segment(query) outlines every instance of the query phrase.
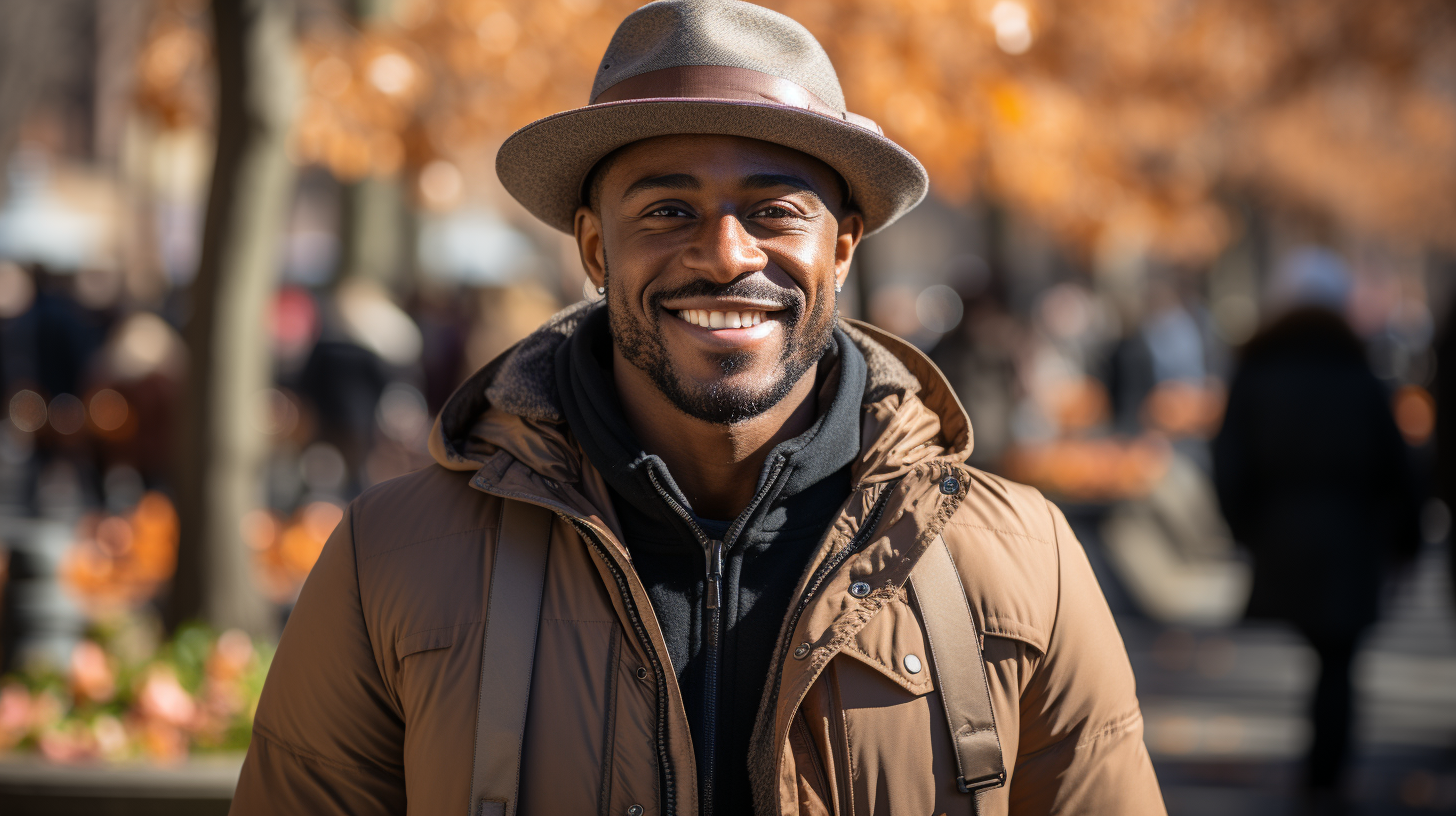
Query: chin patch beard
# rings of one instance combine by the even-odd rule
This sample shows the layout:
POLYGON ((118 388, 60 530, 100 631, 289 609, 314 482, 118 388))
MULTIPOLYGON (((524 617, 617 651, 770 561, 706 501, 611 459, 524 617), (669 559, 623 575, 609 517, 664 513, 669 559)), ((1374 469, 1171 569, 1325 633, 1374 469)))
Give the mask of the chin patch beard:
MULTIPOLYGON (((708 384, 693 383, 675 369, 666 350, 657 302, 685 294, 728 293, 735 285, 721 286, 700 282, 683 289, 651 297, 653 307, 645 318, 632 312, 621 287, 607 286, 607 305, 610 328, 616 348, 629 363, 645 373, 661 393, 683 413, 709 423, 730 425, 756 417, 778 404, 828 350, 837 314, 837 302, 830 286, 819 292, 814 311, 805 315, 803 294, 775 288, 776 295, 793 303, 779 315, 785 338, 784 348, 778 360, 774 381, 766 388, 753 390, 733 384, 734 376, 752 357, 745 353, 730 353, 719 356, 718 364, 723 376, 708 384)), ((735 293, 745 294, 740 286, 735 293)))

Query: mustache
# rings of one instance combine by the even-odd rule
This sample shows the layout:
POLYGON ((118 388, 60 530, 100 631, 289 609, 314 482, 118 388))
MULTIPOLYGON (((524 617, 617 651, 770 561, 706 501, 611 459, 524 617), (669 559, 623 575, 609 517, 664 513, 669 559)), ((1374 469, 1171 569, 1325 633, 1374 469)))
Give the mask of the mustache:
POLYGON ((779 286, 762 278, 746 277, 724 284, 702 279, 698 279, 678 287, 653 294, 648 298, 654 310, 660 307, 662 302, 670 299, 694 297, 704 297, 743 298, 771 303, 797 317, 805 308, 805 295, 798 290, 779 286))

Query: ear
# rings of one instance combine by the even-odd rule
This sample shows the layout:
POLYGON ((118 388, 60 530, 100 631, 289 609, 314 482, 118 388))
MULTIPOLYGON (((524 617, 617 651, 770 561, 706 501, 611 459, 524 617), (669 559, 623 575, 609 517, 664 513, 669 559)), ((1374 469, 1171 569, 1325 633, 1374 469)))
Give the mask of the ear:
POLYGON ((574 232, 583 269, 595 288, 605 285, 606 271, 604 253, 604 240, 601 227, 601 219, 590 207, 583 205, 577 209, 574 220, 574 232))
POLYGON ((846 280, 849 273, 853 254, 863 235, 864 223, 860 213, 852 211, 843 216, 839 221, 835 249, 835 281, 837 286, 842 286, 846 280))

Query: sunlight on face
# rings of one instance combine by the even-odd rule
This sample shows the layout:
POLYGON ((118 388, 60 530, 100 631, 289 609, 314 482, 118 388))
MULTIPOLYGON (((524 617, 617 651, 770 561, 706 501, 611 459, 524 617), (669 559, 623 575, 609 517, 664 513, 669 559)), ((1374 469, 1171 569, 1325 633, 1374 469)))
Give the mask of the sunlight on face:
POLYGON ((707 421, 729 424, 757 416, 781 401, 816 363, 828 347, 837 315, 835 280, 845 272, 860 229, 858 214, 843 212, 839 179, 828 166, 802 153, 761 141, 723 136, 673 136, 637 142, 613 156, 600 182, 601 255, 606 269, 608 310, 614 342, 621 357, 644 373, 682 412, 707 421))

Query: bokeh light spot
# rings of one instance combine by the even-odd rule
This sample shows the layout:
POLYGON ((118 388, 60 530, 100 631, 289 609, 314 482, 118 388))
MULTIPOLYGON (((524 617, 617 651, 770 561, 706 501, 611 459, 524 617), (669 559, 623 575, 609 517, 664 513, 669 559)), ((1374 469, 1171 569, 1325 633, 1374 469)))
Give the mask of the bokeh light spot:
POLYGON ((112 389, 102 389, 94 394, 90 400, 90 416, 93 423, 102 431, 109 432, 119 429, 126 422, 129 411, 126 399, 118 392, 112 389))
POLYGON ((63 435, 70 435, 80 431, 84 424, 86 414, 84 406, 79 398, 71 394, 64 394, 59 395, 52 400, 48 410, 51 427, 63 435))
POLYGON ((375 58, 369 65, 368 76, 371 83, 380 91, 391 96, 403 95, 415 82, 415 70, 411 62, 401 55, 393 53, 386 53, 375 58))
POLYGON ((1408 444, 1415 446, 1422 445, 1430 439, 1435 427, 1435 405, 1433 397, 1426 389, 1416 385, 1407 385, 1398 390, 1394 398, 1394 412, 1397 425, 1408 444))
POLYGON ((444 160, 437 159, 426 165, 419 175, 419 191, 426 204, 437 210, 449 209, 458 203, 464 188, 463 177, 454 164, 444 160))
POLYGON ((941 334, 948 333, 957 327, 963 318, 964 308, 960 295, 952 287, 942 284, 937 284, 926 288, 917 296, 915 310, 920 323, 929 331, 941 334))
POLYGON ((35 432, 44 426, 47 421, 47 409, 45 400, 36 392, 29 390, 21 390, 12 397, 9 408, 9 418, 16 428, 27 433, 35 432))
POLYGON ((1007 53, 1015 55, 1024 53, 1031 47, 1033 40, 1030 24, 1030 16, 1026 7, 1015 0, 1000 0, 991 10, 990 21, 995 31, 995 38, 998 46, 1007 53))

